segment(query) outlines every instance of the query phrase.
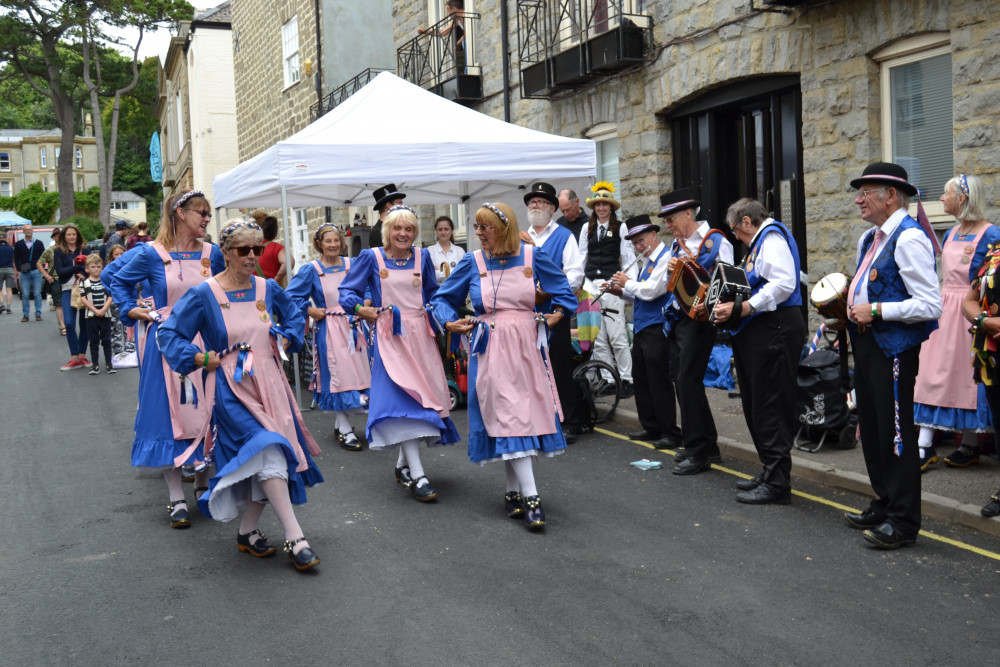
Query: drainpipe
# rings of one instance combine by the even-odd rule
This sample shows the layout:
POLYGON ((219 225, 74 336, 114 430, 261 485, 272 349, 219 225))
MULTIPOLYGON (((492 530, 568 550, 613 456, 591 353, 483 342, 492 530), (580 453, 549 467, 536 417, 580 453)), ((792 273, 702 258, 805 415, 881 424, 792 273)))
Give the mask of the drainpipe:
POLYGON ((316 59, 315 84, 317 99, 319 105, 320 115, 322 115, 323 92, 322 75, 322 37, 320 7, 320 0, 314 0, 316 27, 316 59))
POLYGON ((502 73, 503 95, 504 119, 507 123, 511 121, 510 82, 510 67, 509 44, 509 21, 507 7, 507 0, 500 0, 501 39, 502 45, 502 73))

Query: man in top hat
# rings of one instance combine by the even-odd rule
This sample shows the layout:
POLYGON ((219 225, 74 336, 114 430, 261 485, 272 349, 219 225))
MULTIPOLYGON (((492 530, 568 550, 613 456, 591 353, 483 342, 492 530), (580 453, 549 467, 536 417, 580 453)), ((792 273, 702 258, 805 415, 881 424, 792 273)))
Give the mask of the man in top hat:
POLYGON ((642 431, 628 433, 630 438, 638 440, 654 440, 657 447, 671 447, 680 443, 681 432, 676 423, 676 411, 674 389, 670 377, 669 345, 664 330, 666 320, 663 310, 674 298, 666 289, 668 256, 667 246, 659 240, 659 226, 652 223, 648 215, 642 214, 626 220, 626 237, 633 245, 635 254, 643 256, 642 265, 634 279, 620 270, 611 277, 609 292, 634 302, 634 334, 631 354, 635 404, 642 431))
MULTIPOLYGON (((559 204, 555 189, 551 184, 536 181, 523 197, 528 210, 527 216, 531 227, 520 233, 523 241, 536 245, 551 258, 565 273, 571 289, 576 293, 580 290, 584 277, 582 257, 576 240, 568 229, 557 224, 552 218, 559 204)), ((573 442, 580 431, 579 401, 576 388, 572 379, 572 350, 570 332, 570 317, 574 314, 566 312, 557 325, 552 329, 549 353, 554 377, 563 413, 563 430, 568 442, 573 442)), ((538 312, 553 313, 553 305, 544 293, 540 292, 536 298, 538 312)))
POLYGON ((406 195, 403 193, 399 192, 395 184, 388 184, 372 192, 375 202, 373 209, 379 213, 379 221, 374 225, 369 233, 369 248, 382 247, 382 225, 388 211, 393 206, 402 202, 406 195))
MULTIPOLYGON (((679 302, 675 299, 667 316, 672 322, 668 339, 673 380, 682 417, 683 452, 678 455, 681 459, 671 472, 678 475, 693 475, 708 469, 713 461, 720 461, 716 427, 705 392, 704 377, 714 345, 716 332, 702 303, 696 310, 697 319, 693 319, 679 307, 679 302)), ((660 195, 661 210, 659 214, 674 237, 670 250, 668 264, 668 281, 675 271, 680 271, 683 259, 694 261, 710 275, 719 261, 732 264, 734 255, 732 245, 721 230, 711 228, 707 221, 697 219, 701 205, 686 188, 660 195)))
POLYGON ((797 391, 797 369, 807 329, 801 312, 800 259, 796 242, 790 230, 769 216, 763 204, 751 198, 742 198, 729 207, 726 219, 735 237, 750 248, 744 264, 751 295, 742 305, 740 311, 733 313, 734 302, 717 304, 713 314, 715 323, 733 322, 732 345, 744 416, 763 469, 755 478, 738 482, 736 501, 749 504, 789 504, 791 500, 791 451, 796 430, 795 404, 797 391))
MULTIPOLYGON (((579 245, 585 272, 584 290, 595 296, 604 284, 624 266, 629 266, 635 260, 631 241, 626 240, 627 226, 616 217, 620 204, 614 197, 614 185, 603 181, 592 186, 593 196, 586 200, 587 205, 594 213, 579 233, 579 245)), ((620 296, 606 294, 602 299, 601 307, 607 310, 607 314, 601 317, 601 324, 597 337, 593 343, 592 358, 604 362, 617 369, 622 385, 619 389, 622 398, 627 398, 633 395, 631 356, 626 327, 624 303, 620 296)), ((635 270, 630 268, 629 277, 635 278, 635 270)), ((612 381, 609 372, 606 381, 612 381)))
POLYGON ((920 225, 907 212, 910 198, 917 193, 904 168, 892 163, 874 163, 865 168, 861 177, 851 181, 862 218, 874 226, 859 239, 857 272, 848 289, 848 300, 860 433, 866 465, 876 497, 862 513, 845 513, 844 519, 850 527, 864 530, 864 538, 878 548, 891 549, 915 543, 919 531, 921 482, 913 399, 920 345, 936 327, 942 310, 933 246, 920 225))

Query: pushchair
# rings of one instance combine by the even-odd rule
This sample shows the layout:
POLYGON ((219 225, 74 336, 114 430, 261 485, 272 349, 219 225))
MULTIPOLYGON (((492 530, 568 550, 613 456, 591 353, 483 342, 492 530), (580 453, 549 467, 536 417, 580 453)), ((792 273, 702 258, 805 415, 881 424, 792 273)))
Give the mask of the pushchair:
POLYGON ((819 451, 831 435, 834 446, 843 450, 853 449, 857 444, 857 415, 852 396, 852 379, 847 362, 847 339, 845 333, 828 331, 822 326, 816 337, 826 339, 827 345, 814 351, 801 360, 798 366, 798 392, 796 412, 800 426, 793 442, 796 449, 812 453, 819 451), (810 440, 812 446, 805 444, 801 440, 810 440))

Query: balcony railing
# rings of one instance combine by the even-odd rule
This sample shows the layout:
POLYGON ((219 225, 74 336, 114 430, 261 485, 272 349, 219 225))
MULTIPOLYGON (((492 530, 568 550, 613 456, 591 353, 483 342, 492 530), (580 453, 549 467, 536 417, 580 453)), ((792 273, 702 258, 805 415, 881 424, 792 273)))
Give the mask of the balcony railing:
POLYGON ((476 30, 480 14, 468 12, 457 12, 446 17, 397 49, 397 73, 400 77, 453 101, 465 104, 473 103, 482 99, 482 88, 481 73, 476 54, 476 30))
POLYGON ((583 87, 594 78, 643 63, 651 42, 652 19, 643 13, 645 0, 518 0, 517 7, 519 54, 521 65, 522 98, 547 98, 560 91, 583 87))
POLYGON ((314 121, 326 114, 364 86, 382 72, 391 70, 383 68, 368 68, 325 96, 320 103, 315 104, 310 108, 311 120, 314 121))

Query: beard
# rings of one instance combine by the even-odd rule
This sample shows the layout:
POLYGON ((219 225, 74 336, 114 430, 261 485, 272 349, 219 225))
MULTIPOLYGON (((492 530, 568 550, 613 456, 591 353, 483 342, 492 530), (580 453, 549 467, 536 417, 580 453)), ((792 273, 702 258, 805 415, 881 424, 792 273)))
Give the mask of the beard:
POLYGON ((551 217, 551 215, 544 210, 536 209, 529 210, 527 215, 529 223, 533 226, 543 226, 547 224, 551 217))

